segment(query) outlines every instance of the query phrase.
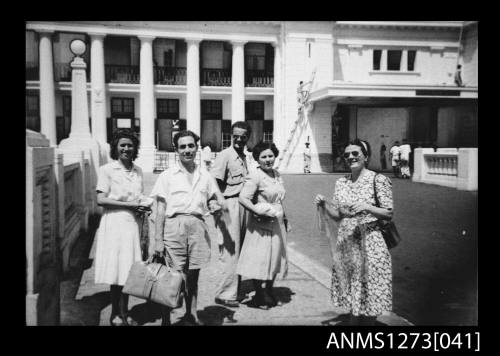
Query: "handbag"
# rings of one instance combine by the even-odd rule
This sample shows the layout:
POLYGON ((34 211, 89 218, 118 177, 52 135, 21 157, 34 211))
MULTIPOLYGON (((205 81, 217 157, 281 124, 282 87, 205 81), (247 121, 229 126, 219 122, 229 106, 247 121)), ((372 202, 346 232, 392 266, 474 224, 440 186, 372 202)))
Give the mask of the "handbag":
POLYGON ((139 261, 134 263, 131 268, 126 282, 123 288, 124 293, 140 298, 152 301, 159 304, 172 308, 177 308, 182 306, 183 277, 179 271, 173 269, 164 263, 154 262, 156 258, 153 254, 147 261, 139 261))
MULTIPOLYGON (((401 240, 401 238, 398 232, 394 222, 392 220, 380 219, 378 222, 378 226, 389 250, 397 246, 401 240)), ((375 175, 373 182, 375 201, 377 207, 380 207, 379 201, 377 195, 376 185, 375 180, 377 175, 375 175)))

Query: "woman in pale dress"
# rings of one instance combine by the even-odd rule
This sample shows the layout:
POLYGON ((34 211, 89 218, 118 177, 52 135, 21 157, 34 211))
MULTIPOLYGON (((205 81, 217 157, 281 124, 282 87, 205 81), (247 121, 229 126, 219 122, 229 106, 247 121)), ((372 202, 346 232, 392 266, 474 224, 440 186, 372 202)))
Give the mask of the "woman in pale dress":
POLYGON ((272 292, 273 283, 278 273, 282 270, 282 276, 286 276, 288 265, 286 250, 286 235, 285 220, 282 203, 285 196, 285 191, 282 179, 277 170, 272 168, 279 151, 273 143, 265 143, 261 141, 252 150, 253 157, 259 166, 247 176, 239 197, 239 201, 250 213, 245 237, 237 267, 237 273, 245 278, 253 280, 256 293, 249 306, 265 309, 281 304, 272 292))
POLYGON ((338 234, 333 247, 334 255, 334 262, 332 270, 332 278, 331 297, 334 306, 349 310, 349 325, 374 325, 376 317, 392 310, 392 268, 391 257, 383 237, 378 223, 379 219, 390 220, 393 214, 392 183, 385 175, 375 173, 367 168, 368 160, 370 156, 370 145, 366 141, 355 139, 345 148, 344 157, 351 170, 351 174, 336 180, 332 202, 326 201, 324 196, 318 194, 314 200, 317 205, 324 208, 326 212, 330 217, 338 222, 338 234))
POLYGON ((146 211, 149 202, 143 196, 143 176, 141 168, 133 163, 137 156, 139 141, 131 130, 125 129, 115 132, 110 148, 110 155, 113 161, 100 167, 97 186, 97 202, 104 210, 96 236, 97 240, 95 262, 95 283, 102 283, 110 285, 112 308, 110 324, 116 326, 136 325, 135 321, 128 315, 128 295, 121 292, 126 281, 130 268, 134 262, 142 260, 138 216, 146 211))

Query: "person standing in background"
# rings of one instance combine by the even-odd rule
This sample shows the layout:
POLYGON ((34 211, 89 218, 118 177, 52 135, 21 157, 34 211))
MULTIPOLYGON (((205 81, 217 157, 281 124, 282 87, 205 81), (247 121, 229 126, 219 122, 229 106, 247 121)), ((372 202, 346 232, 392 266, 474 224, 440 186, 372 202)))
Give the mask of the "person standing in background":
POLYGON ((380 150, 380 156, 381 168, 382 170, 386 170, 387 169, 386 158, 386 147, 384 143, 382 143, 380 150))
POLYGON ((395 178, 399 177, 399 166, 400 152, 399 145, 400 145, 399 141, 395 141, 394 145, 391 147, 390 151, 390 155, 391 163, 394 175, 395 178))
POLYGON ((309 146, 310 144, 311 143, 307 142, 305 143, 306 147, 304 150, 304 173, 311 173, 311 150, 309 146))
POLYGON ((411 174, 409 164, 411 150, 411 146, 408 143, 406 139, 403 139, 403 144, 399 147, 400 151, 400 160, 401 172, 401 176, 403 179, 407 179, 411 178, 411 174))
POLYGON ((240 279, 236 273, 236 269, 242 244, 246 229, 246 212, 239 202, 239 195, 248 172, 248 162, 244 150, 251 133, 251 128, 249 124, 239 120, 232 125, 232 145, 219 153, 210 172, 216 180, 221 192, 224 196, 228 209, 228 219, 218 214, 215 218, 220 255, 219 259, 222 266, 222 275, 216 289, 215 303, 229 307, 239 307, 238 295, 240 283, 240 279))

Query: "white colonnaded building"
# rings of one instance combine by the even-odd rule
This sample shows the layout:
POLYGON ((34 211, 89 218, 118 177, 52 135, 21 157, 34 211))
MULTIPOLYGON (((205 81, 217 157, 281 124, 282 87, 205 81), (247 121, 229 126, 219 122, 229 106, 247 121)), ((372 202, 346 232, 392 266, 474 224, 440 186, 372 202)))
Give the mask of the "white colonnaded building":
POLYGON ((81 38, 87 45, 83 57, 86 63, 89 123, 92 137, 104 147, 117 127, 133 128, 140 137, 139 165, 147 172, 162 169, 175 157, 171 135, 177 130, 187 128, 200 135, 202 147, 209 145, 214 153, 230 145, 230 123, 245 120, 254 128, 248 147, 261 140, 274 141, 284 156, 278 168, 285 172, 302 172, 305 143, 309 141, 312 157, 311 172, 331 172, 344 170, 340 157, 344 144, 356 137, 369 140, 373 153, 371 168, 381 170, 380 149, 384 144, 388 152, 394 141, 405 139, 414 147, 477 147, 478 53, 478 21, 142 21, 26 21, 26 125, 29 130, 42 132, 54 147, 71 134, 71 41, 81 38), (304 100, 309 104, 303 109, 300 102, 304 100))

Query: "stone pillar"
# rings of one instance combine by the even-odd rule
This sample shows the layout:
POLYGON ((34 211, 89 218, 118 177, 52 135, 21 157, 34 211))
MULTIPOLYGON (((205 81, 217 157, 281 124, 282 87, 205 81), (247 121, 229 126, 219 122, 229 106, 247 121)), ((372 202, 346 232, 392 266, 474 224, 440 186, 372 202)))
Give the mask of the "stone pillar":
MULTIPOLYGON (((91 192, 95 192, 97 180, 97 174, 100 163, 100 148, 98 142, 91 136, 89 122, 87 85, 86 78, 86 64, 81 56, 86 50, 84 41, 76 40, 71 43, 70 47, 75 56, 71 63, 72 73, 72 105, 71 112, 72 118, 71 131, 69 137, 60 142, 59 147, 65 154, 75 150, 84 152, 85 158, 89 160, 89 180, 85 185, 91 192)), ((91 194, 92 203, 87 207, 91 213, 97 212, 95 201, 95 194, 91 194)))
POLYGON ((458 153, 458 161, 457 184, 457 189, 461 190, 474 191, 478 191, 478 148, 459 148, 458 153))
POLYGON ((104 59, 104 49, 103 42, 105 35, 103 34, 91 34, 91 88, 91 107, 92 137, 97 140, 101 148, 101 164, 108 162, 109 150, 109 144, 107 143, 106 106, 105 66, 104 59))
POLYGON ((139 157, 137 163, 145 172, 152 172, 154 167, 154 157, 156 149, 154 139, 155 135, 154 126, 155 111, 154 92, 153 65, 153 36, 138 36, 141 42, 140 53, 140 142, 139 157))
POLYGON ((402 55, 400 65, 400 70, 405 72, 406 71, 408 70, 408 50, 402 50, 402 55))
POLYGON ((231 119, 232 123, 239 121, 245 121, 245 103, 244 60, 244 44, 247 42, 241 41, 232 41, 233 48, 232 61, 232 92, 231 115, 231 119))
POLYGON ((282 95, 281 78, 281 46, 277 43, 272 43, 275 51, 274 60, 274 86, 273 109, 273 140, 274 142, 280 150, 284 149, 285 144, 286 140, 286 130, 285 123, 282 117, 281 108, 282 95))
POLYGON ((55 93, 54 80, 52 46, 52 31, 40 32, 39 55, 39 67, 40 89, 40 109, 41 133, 45 135, 49 141, 51 146, 56 146, 57 142, 56 135, 55 93))
POLYGON ((388 50, 384 49, 381 51, 381 55, 380 70, 383 71, 387 71, 387 51, 388 50))
POLYGON ((202 39, 187 39, 187 84, 186 111, 187 129, 192 131, 201 136, 201 131, 200 88, 200 62, 199 45, 202 39))

